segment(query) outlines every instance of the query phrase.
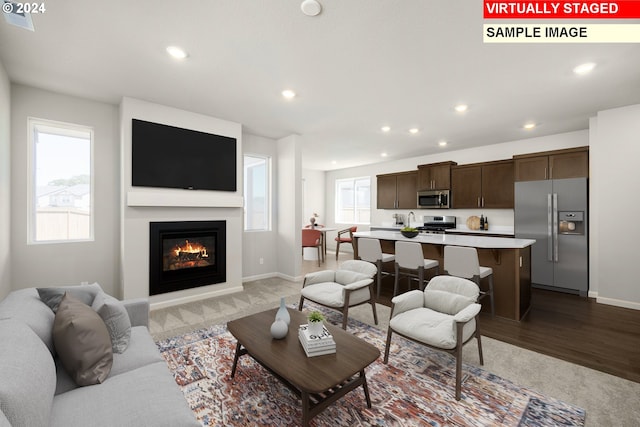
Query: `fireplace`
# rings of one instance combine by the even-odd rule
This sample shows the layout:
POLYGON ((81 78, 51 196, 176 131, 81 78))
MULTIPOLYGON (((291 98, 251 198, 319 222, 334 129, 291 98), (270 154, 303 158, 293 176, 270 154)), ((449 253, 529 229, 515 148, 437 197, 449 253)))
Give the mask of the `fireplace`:
POLYGON ((149 279, 149 295, 154 295, 188 289, 211 284, 226 282, 226 221, 179 221, 177 222, 150 222, 149 279))

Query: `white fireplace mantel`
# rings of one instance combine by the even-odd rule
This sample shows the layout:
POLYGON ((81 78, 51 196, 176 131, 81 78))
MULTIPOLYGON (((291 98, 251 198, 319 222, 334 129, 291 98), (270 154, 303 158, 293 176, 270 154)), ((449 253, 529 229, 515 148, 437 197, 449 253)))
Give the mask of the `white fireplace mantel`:
POLYGON ((127 192, 127 206, 132 207, 226 207, 239 208, 243 207, 243 197, 236 194, 224 194, 194 190, 194 191, 177 192, 133 191, 127 192))

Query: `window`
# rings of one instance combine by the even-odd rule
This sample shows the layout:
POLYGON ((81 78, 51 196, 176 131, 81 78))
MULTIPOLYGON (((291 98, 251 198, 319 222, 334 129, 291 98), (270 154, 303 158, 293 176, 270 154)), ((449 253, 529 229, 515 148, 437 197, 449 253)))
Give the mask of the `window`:
POLYGON ((335 203, 335 213, 336 223, 341 224, 370 224, 370 177, 359 177, 361 178, 342 179, 336 180, 335 203))
POLYGON ((271 204, 270 199, 270 158, 256 155, 244 155, 244 196, 245 200, 244 217, 245 231, 266 231, 271 229, 270 218, 270 208, 271 204))
POLYGON ((29 243, 45 243, 93 240, 92 152, 93 130, 88 127, 29 118, 28 123, 30 141, 29 146, 30 196, 29 243))

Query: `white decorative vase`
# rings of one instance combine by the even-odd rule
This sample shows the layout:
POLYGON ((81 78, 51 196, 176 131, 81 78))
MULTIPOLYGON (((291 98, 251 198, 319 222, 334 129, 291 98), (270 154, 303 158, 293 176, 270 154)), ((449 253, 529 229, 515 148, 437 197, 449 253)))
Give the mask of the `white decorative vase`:
POLYGON ((318 336, 322 334, 323 330, 323 323, 322 321, 318 321, 314 322, 310 321, 308 323, 308 331, 310 335, 314 335, 318 336))
POLYGON ((290 324, 290 314, 289 314, 285 304, 285 299, 283 296, 280 301, 280 306, 275 317, 277 321, 277 319, 281 319, 285 322, 287 326, 290 324))
POLYGON ((271 334, 274 339, 281 339, 285 337, 288 333, 288 325, 281 318, 277 318, 273 323, 271 326, 270 330, 271 334))

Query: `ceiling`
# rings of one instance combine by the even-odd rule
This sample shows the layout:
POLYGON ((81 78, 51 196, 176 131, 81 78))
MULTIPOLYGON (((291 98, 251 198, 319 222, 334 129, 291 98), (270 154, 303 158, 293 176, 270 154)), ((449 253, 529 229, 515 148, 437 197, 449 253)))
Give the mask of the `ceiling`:
POLYGON ((0 22, 0 58, 13 82, 116 104, 128 96, 241 123, 248 133, 273 138, 300 135, 304 168, 328 170, 589 128, 587 120, 600 110, 640 103, 640 44, 482 44, 482 2, 463 0, 432 1, 420 0, 320 0, 324 10, 314 18, 301 13, 301 0, 215 0, 205 1, 115 0, 105 1, 67 0, 46 2, 46 13, 32 15, 35 33, 0 22), (188 50, 189 58, 178 62, 167 55, 164 48, 173 44, 188 50), (585 76, 574 76, 572 68, 589 60, 598 63, 593 73, 585 76), (298 95, 289 101, 280 96, 283 89, 293 89, 298 95), (456 113, 453 108, 458 102, 470 105, 465 114, 456 113), (529 120, 540 124, 529 132, 521 127, 529 120), (445 149, 437 145, 440 140, 449 141, 445 149), (380 131, 385 124, 392 128, 388 133, 380 131), (414 127, 421 131, 412 135, 407 130, 414 127))

